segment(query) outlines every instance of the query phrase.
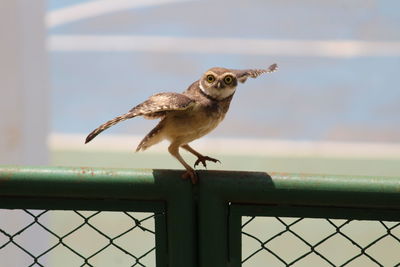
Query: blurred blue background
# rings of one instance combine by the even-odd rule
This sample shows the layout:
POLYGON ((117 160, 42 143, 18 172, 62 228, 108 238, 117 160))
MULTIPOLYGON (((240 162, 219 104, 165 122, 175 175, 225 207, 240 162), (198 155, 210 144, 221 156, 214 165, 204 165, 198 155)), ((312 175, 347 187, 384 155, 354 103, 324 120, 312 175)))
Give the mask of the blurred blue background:
MULTIPOLYGON (((181 92, 209 68, 216 66, 231 68, 262 68, 276 62, 280 67, 279 71, 248 82, 239 88, 225 120, 211 135, 217 137, 273 138, 317 141, 321 140, 383 142, 400 142, 400 81, 400 2, 395 0, 377 1, 370 0, 334 1, 175 1, 71 1, 49 0, 47 20, 50 56, 52 99, 51 131, 58 133, 87 133, 105 121, 125 112, 154 93, 165 91, 181 92)), ((107 133, 124 133, 144 135, 155 122, 136 119, 111 128, 107 133)))

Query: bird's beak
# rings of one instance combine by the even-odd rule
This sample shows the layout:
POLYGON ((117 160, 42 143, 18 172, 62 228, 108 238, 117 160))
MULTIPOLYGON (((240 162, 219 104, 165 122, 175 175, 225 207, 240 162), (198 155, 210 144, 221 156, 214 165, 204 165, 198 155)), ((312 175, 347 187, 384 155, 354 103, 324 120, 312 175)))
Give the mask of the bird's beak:
POLYGON ((222 83, 219 81, 218 80, 216 87, 219 89, 223 88, 222 87, 222 83))

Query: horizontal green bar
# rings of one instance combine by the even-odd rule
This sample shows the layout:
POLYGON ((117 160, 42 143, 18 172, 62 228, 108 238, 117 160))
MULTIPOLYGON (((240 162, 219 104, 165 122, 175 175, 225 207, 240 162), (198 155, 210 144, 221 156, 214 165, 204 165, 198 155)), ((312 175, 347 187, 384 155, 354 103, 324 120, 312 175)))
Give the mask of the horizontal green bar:
POLYGON ((269 205, 257 205, 235 204, 230 205, 230 216, 239 218, 242 216, 253 216, 294 217, 317 218, 347 219, 362 220, 373 220, 396 221, 400 221, 400 210, 371 208, 345 208, 329 207, 307 206, 291 206, 269 205))
POLYGON ((146 212, 163 213, 166 211, 165 202, 159 201, 147 201, 116 199, 79 199, 54 198, 22 197, 8 197, 0 196, 0 209, 36 209, 59 210, 90 210, 113 211, 123 211, 146 212))
POLYGON ((271 204, 325 206, 350 207, 359 207, 400 208, 400 177, 375 177, 353 176, 314 175, 298 174, 275 173, 255 172, 238 172, 216 171, 211 172, 201 171, 200 176, 199 191, 207 192, 207 195, 212 195, 224 202, 228 202, 250 204, 271 204))
MULTIPOLYGON (((225 202, 264 204, 317 205, 400 208, 400 177, 373 177, 316 175, 252 172, 212 171, 198 171, 200 182, 195 187, 198 192, 206 192, 225 202)), ((175 170, 147 170, 63 167, 32 167, 4 166, 0 169, 0 196, 48 197, 109 198, 143 200, 159 200, 176 197, 179 192, 191 192, 192 186, 189 181, 180 179, 182 171, 175 170)))
POLYGON ((0 168, 0 196, 48 197, 54 197, 85 198, 89 199, 98 198, 110 198, 144 200, 163 200, 169 197, 175 197, 179 192, 191 190, 191 184, 180 179, 182 172, 163 170, 143 170, 121 169, 92 168, 84 167, 32 167, 4 166, 0 168))

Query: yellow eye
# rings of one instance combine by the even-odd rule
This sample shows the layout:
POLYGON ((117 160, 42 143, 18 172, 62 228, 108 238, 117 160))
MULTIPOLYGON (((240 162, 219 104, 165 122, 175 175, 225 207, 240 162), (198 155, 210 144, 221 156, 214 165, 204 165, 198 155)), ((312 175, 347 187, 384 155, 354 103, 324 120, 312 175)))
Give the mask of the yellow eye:
POLYGON ((229 75, 224 78, 224 82, 227 84, 231 84, 233 81, 233 77, 229 75))
POLYGON ((214 82, 215 81, 215 77, 212 75, 207 75, 206 78, 206 80, 210 83, 214 82))

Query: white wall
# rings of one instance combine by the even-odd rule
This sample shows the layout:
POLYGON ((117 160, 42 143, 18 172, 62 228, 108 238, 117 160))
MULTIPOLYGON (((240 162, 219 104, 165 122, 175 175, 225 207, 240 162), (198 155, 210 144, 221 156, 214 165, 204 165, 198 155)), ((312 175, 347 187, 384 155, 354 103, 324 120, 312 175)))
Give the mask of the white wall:
POLYGON ((49 87, 47 54, 45 44, 46 31, 44 21, 46 6, 46 0, 14 0, 10 1, 0 1, 0 164, 46 164, 48 156, 46 141, 49 128, 49 87))

